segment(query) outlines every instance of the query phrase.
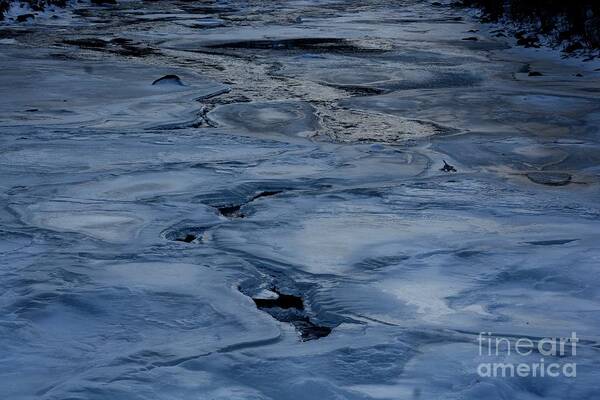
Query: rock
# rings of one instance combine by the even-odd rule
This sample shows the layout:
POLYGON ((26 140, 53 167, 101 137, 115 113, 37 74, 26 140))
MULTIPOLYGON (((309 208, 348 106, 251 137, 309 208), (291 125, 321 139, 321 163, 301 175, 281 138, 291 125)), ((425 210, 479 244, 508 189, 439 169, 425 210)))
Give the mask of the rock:
POLYGON ((551 186, 562 186, 566 185, 570 183, 572 179, 571 175, 567 173, 557 172, 531 172, 526 174, 527 178, 534 183, 551 186))
POLYGON ((258 309, 268 313, 278 321, 292 324, 300 334, 302 341, 306 341, 315 340, 329 335, 332 331, 331 327, 317 324, 312 321, 310 317, 306 315, 303 298, 299 296, 284 294, 274 288, 267 291, 263 290, 258 295, 251 297, 258 309))
POLYGON ((241 212, 241 208, 246 205, 258 199, 266 197, 274 196, 283 192, 283 190, 273 190, 271 191, 262 191, 258 192, 244 203, 238 204, 221 205, 215 206, 218 210, 220 214, 228 218, 244 218, 247 216, 241 212))
POLYGON ((194 226, 186 225, 188 226, 177 227, 173 227, 168 229, 161 234, 165 239, 172 241, 187 243, 202 243, 205 231, 209 229, 212 225, 204 226, 194 226))
POLYGON ((473 36, 474 37, 468 37, 462 38, 462 40, 467 41, 476 41, 480 40, 478 38, 473 36))
POLYGON ((577 42, 574 42, 565 47, 564 51, 568 53, 571 53, 577 50, 583 49, 583 45, 579 42, 575 41, 577 42))
POLYGON ((539 48, 540 46, 537 38, 535 37, 530 37, 520 36, 517 41, 517 45, 523 46, 528 48, 530 47, 539 48))
POLYGON ((190 243, 197 239, 197 238, 195 235, 191 234, 187 234, 182 238, 177 238, 174 240, 188 243, 190 243))
POLYGON ((155 80, 152 84, 153 85, 157 85, 170 84, 174 85, 185 86, 181 80, 178 76, 173 74, 169 74, 155 80))
POLYGON ((278 289, 273 289, 270 291, 278 295, 276 298, 258 298, 254 297, 253 300, 258 308, 272 308, 277 307, 283 309, 288 309, 293 308, 299 310, 304 310, 304 306, 302 298, 298 296, 283 294, 276 290, 278 289))
POLYGON ((325 326, 317 325, 312 322, 307 318, 302 318, 304 319, 299 319, 292 322, 295 328, 300 332, 302 340, 303 341, 315 340, 327 336, 332 332, 332 328, 325 326))
POLYGON ((27 14, 22 14, 16 17, 17 22, 24 22, 35 17, 34 14, 29 13, 27 14))
POLYGON ((443 159, 444 165, 440 170, 440 171, 447 172, 457 172, 456 168, 453 166, 449 164, 444 160, 443 159))
POLYGON ((229 206, 226 206, 218 207, 218 210, 222 216, 229 218, 245 218, 244 214, 240 211, 241 207, 241 205, 233 205, 229 206))
POLYGON ((543 76, 543 74, 537 71, 530 71, 528 74, 528 76, 533 77, 543 76))

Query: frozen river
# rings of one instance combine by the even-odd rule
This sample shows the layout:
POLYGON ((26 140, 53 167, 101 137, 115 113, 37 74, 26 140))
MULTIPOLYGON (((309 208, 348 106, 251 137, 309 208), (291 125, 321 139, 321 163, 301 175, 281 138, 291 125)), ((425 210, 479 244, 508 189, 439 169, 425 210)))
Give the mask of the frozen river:
POLYGON ((594 399, 600 388, 600 61, 562 60, 556 52, 511 47, 512 41, 490 27, 479 25, 464 12, 435 1, 234 1, 230 2, 122 1, 116 6, 91 6, 84 2, 66 10, 49 11, 25 22, 0 26, 0 399, 489 399, 594 399), (481 355, 481 331, 511 341, 578 336, 577 353, 562 357, 540 353, 481 355), (542 355, 546 363, 577 363, 577 376, 481 376, 477 367, 486 362, 539 363, 542 355))

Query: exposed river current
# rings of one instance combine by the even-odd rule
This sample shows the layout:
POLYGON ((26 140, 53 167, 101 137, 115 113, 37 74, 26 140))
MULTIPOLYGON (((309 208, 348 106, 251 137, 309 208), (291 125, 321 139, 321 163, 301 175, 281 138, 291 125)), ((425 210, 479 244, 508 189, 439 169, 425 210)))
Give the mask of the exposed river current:
POLYGON ((596 399, 600 390, 600 60, 563 59, 555 51, 515 47, 509 33, 476 22, 466 11, 432 1, 120 1, 118 5, 93 6, 84 2, 18 23, 9 21, 0 26, 0 399, 140 399, 425 399, 596 399), (558 364, 559 375, 483 376, 481 363, 558 364), (534 350, 522 355, 514 352, 489 355, 485 337, 532 341, 534 350), (546 354, 536 346, 544 339, 572 337, 578 337, 576 354, 546 354), (564 372, 564 364, 576 364, 576 377, 564 372))

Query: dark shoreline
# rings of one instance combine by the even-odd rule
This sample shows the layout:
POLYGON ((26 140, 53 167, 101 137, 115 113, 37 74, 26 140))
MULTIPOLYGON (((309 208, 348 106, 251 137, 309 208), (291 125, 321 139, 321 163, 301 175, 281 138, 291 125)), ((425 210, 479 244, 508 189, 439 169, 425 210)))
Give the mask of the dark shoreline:
MULTIPOLYGON (((21 0, 20 3, 22 4, 26 4, 34 11, 44 11, 47 6, 53 6, 64 7, 68 4, 66 0, 21 0)), ((5 16, 4 13, 9 9, 10 5, 10 0, 0 0, 0 21, 4 20, 5 16)))
MULTIPOLYGON (((593 0, 551 0, 547 1, 537 0, 458 0, 451 4, 456 7, 473 8, 481 11, 480 22, 485 23, 500 23, 508 28, 511 24, 513 29, 511 33, 517 40, 517 44, 526 47, 560 47, 566 55, 588 55, 592 51, 600 49, 600 2, 593 0)), ((43 12, 48 6, 61 7, 66 7, 70 4, 65 0, 20 0, 21 5, 28 5, 32 12, 43 12)), ((10 8, 10 0, 0 0, 0 22, 7 18, 5 14, 10 8)), ((35 14, 24 13, 13 18, 17 22, 24 22, 31 18, 35 18, 35 14)), ((116 4, 117 0, 91 0, 91 4, 116 4)), ((504 32, 496 34, 504 36, 504 32)))
POLYGON ((542 38, 551 46, 560 46, 565 53, 572 54, 600 49, 600 2, 592 0, 574 0, 570 1, 558 0, 543 1, 539 0, 461 0, 454 4, 463 7, 469 7, 481 10, 481 22, 493 23, 514 24, 518 29, 513 33, 519 45, 527 47, 542 47, 542 38))

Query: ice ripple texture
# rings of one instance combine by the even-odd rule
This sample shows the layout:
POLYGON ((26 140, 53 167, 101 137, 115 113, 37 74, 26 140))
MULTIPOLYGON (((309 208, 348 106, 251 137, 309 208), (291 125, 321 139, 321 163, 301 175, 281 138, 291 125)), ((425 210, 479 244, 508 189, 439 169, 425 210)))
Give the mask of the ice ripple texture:
MULTIPOLYGON (((573 75, 581 65, 558 61, 551 55, 514 50, 454 9, 431 2, 289 2, 206 4, 164 1, 138 6, 123 1, 118 7, 81 5, 77 14, 68 11, 21 26, 3 26, 0 62, 0 287, 0 396, 7 399, 593 399, 598 394, 600 305, 598 183, 600 100, 593 88, 600 80, 588 65, 584 80, 573 75), (576 357, 578 378, 552 377, 483 378, 477 375, 480 331, 511 338, 568 337, 573 330, 581 338, 576 357), (536 79, 526 73, 535 67, 545 73, 536 79), (475 28, 478 41, 462 41, 475 28), (440 171, 446 161, 457 172, 440 171)), ((535 363, 535 355, 504 360, 535 363)))

